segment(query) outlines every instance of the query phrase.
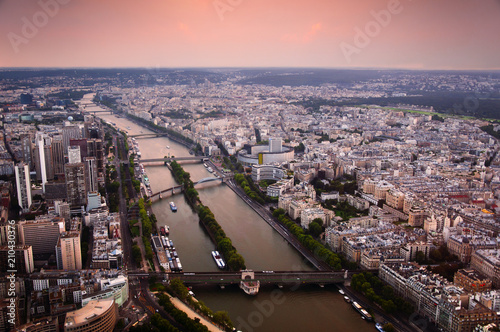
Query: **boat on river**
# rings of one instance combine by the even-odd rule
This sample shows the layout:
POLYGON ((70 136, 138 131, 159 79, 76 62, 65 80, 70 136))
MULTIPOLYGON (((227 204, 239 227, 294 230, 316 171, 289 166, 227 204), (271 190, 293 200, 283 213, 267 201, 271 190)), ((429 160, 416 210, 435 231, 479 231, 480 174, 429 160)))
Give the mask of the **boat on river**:
POLYGON ((223 269, 227 266, 226 265, 224 261, 221 257, 218 251, 212 251, 212 255, 219 269, 223 269))
POLYGON ((362 316, 362 318, 368 321, 372 321, 373 319, 371 315, 358 303, 356 301, 352 301, 352 305, 362 316))

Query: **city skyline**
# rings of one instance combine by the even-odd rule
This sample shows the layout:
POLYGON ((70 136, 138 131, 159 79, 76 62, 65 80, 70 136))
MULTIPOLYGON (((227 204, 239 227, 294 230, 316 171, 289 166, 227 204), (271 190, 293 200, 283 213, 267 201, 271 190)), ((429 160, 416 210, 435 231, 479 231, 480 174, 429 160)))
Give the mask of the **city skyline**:
POLYGON ((500 29, 500 21, 496 19, 500 11, 500 1, 466 2, 444 1, 437 4, 430 1, 362 1, 355 4, 323 1, 272 2, 233 0, 153 1, 146 5, 130 1, 82 2, 64 0, 22 1, 0 0, 0 21, 1 44, 0 64, 3 67, 289 67, 360 68, 384 68, 430 70, 435 69, 464 70, 499 70, 500 66, 497 55, 500 51, 500 41, 495 35, 500 29))

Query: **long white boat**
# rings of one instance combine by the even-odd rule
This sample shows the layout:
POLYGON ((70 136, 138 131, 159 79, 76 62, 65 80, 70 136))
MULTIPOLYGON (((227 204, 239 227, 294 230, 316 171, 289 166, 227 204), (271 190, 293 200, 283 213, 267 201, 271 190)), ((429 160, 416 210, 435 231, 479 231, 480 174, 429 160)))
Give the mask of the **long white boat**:
POLYGON ((212 255, 216 263, 219 268, 219 269, 223 269, 227 266, 226 265, 224 261, 221 257, 218 251, 212 251, 212 255))
POLYGON ((360 305, 355 301, 352 301, 352 306, 361 314, 363 319, 370 321, 374 320, 373 319, 373 317, 360 305))

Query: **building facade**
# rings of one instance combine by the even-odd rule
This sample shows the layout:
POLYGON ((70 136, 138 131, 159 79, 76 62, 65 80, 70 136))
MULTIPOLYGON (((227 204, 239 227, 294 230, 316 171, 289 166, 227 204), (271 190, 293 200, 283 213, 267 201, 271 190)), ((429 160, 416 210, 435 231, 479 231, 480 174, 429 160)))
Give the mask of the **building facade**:
POLYGON ((16 164, 15 169, 16 182, 18 201, 19 205, 23 213, 29 212, 32 203, 31 190, 31 184, 29 167, 26 163, 21 163, 17 165, 16 164))

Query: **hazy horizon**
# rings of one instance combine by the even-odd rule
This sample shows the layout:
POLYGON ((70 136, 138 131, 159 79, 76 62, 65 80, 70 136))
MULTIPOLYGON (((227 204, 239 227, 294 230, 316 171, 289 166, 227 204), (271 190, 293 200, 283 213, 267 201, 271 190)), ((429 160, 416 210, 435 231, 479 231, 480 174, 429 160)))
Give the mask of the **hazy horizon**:
POLYGON ((305 1, 299 0, 291 1, 277 0, 270 3, 260 0, 249 1, 245 0, 154 0, 144 3, 127 0, 112 0, 101 2, 90 0, 84 2, 73 0, 0 0, 0 48, 0 68, 278 68, 428 70, 475 70, 479 71, 500 70, 500 39, 497 35, 500 30, 500 0, 475 1, 445 0, 438 2, 427 0, 361 0, 354 3, 321 0, 305 1))

